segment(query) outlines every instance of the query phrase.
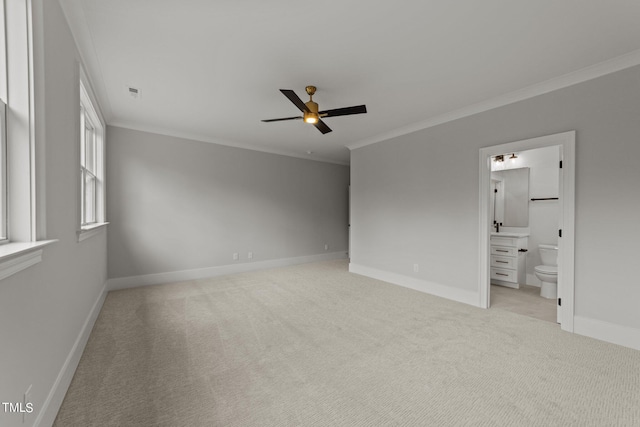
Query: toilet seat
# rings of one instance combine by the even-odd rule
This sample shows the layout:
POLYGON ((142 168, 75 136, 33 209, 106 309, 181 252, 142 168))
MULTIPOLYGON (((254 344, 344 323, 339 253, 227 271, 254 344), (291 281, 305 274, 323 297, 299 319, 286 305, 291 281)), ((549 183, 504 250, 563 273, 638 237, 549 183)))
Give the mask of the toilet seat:
POLYGON ((558 270, 557 271, 557 266, 544 265, 541 265, 534 267, 534 270, 540 273, 545 274, 557 274, 558 270))

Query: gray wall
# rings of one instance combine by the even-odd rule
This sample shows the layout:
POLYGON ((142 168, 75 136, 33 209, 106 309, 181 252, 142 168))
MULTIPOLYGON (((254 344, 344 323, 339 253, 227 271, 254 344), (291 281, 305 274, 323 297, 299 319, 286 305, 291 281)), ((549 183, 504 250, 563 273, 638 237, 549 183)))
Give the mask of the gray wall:
POLYGON ((479 148, 489 146, 576 129, 576 186, 575 315, 640 329, 638 302, 640 298, 640 283, 637 266, 640 259, 640 168, 637 163, 640 158, 640 67, 635 67, 547 94, 383 142, 353 150, 351 166, 352 204, 352 263, 434 282, 455 288, 478 291, 478 166, 479 148), (412 263, 420 263, 420 273, 413 273, 412 263))
POLYGON ((57 1, 35 0, 33 9, 38 10, 44 6, 44 25, 35 27, 36 33, 42 35, 43 46, 39 37, 35 37, 36 48, 44 50, 44 58, 36 58, 36 80, 43 79, 46 100, 42 91, 36 93, 37 103, 44 103, 44 116, 37 117, 45 122, 43 128, 45 150, 38 152, 39 174, 44 174, 44 188, 46 205, 38 205, 45 210, 47 238, 60 241, 44 248, 43 261, 0 282, 0 401, 5 402, 22 402, 23 394, 32 383, 32 401, 35 412, 29 415, 30 421, 22 425, 22 415, 6 414, 0 409, 0 425, 7 427, 29 425, 35 420, 68 356, 92 307, 98 298, 106 279, 106 235, 105 231, 78 244, 76 235, 79 204, 79 105, 78 54, 72 37, 57 1))
POLYGON ((349 171, 348 167, 189 140, 115 127, 108 127, 107 168, 108 182, 107 199, 109 226, 108 276, 112 278, 212 267, 325 253, 324 245, 329 244, 329 252, 347 251, 348 242, 347 228, 349 171), (240 261, 232 261, 233 252, 240 253, 240 261), (253 252, 253 260, 246 259, 249 251, 253 252))

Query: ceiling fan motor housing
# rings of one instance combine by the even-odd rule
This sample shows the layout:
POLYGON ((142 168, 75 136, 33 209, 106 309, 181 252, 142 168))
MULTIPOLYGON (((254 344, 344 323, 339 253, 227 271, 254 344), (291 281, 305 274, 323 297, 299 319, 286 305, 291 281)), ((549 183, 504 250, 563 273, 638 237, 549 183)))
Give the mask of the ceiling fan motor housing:
POLYGON ((309 110, 309 111, 317 114, 318 112, 318 105, 316 102, 312 101, 309 101, 305 103, 305 104, 309 110))

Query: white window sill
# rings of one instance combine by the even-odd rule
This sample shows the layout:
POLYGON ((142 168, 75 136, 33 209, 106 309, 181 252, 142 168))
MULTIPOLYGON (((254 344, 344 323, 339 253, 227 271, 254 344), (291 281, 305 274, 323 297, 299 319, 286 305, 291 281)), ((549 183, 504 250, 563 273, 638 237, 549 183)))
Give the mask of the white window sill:
POLYGON ((12 242, 0 246, 0 280, 4 279, 42 261, 42 248, 52 243, 57 242, 57 240, 44 240, 46 241, 28 242, 12 242))
POLYGON ((78 241, 79 243, 91 237, 96 235, 102 231, 110 222, 104 222, 102 223, 93 224, 83 227, 77 231, 78 241))

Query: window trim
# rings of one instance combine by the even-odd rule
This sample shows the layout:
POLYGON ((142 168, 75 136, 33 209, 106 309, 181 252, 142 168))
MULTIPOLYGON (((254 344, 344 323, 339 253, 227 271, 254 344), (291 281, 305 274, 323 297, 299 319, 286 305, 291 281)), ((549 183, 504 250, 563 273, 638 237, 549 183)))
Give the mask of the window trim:
POLYGON ((6 73, 0 80, 3 80, 0 94, 6 102, 5 108, 6 186, 6 217, 8 241, 0 246, 0 280, 4 279, 40 262, 42 258, 43 247, 58 241, 56 240, 44 240, 44 209, 36 210, 36 202, 44 201, 44 186, 36 184, 43 181, 43 174, 37 177, 36 172, 43 171, 43 162, 35 156, 44 149, 42 144, 44 113, 42 96, 36 97, 34 91, 43 90, 41 78, 36 79, 34 67, 41 67, 43 58, 41 48, 34 47, 34 38, 40 39, 41 33, 33 25, 34 18, 41 12, 40 5, 36 4, 36 12, 30 0, 16 0, 8 2, 1 0, 4 31, 1 40, 6 47, 6 56, 1 63, 6 73), (37 126, 35 120, 36 110, 40 114, 37 126))
POLYGON ((5 0, 0 0, 0 46, 1 44, 0 55, 0 245, 6 244, 10 241, 9 239, 7 199, 7 170, 8 166, 7 157, 7 127, 7 122, 6 117, 7 113, 8 69, 8 58, 6 34, 6 25, 5 0))
POLYGON ((80 63, 79 69, 80 80, 79 84, 80 92, 79 128, 78 145, 79 150, 78 157, 79 173, 80 181, 78 185, 78 227, 77 234, 79 242, 98 234, 109 224, 106 220, 105 187, 105 122, 100 111, 89 80, 80 63), (86 222, 84 217, 85 203, 84 197, 85 193, 84 182, 86 174, 90 174, 95 180, 94 222, 86 222), (91 171, 86 168, 84 156, 85 149, 86 124, 87 120, 93 131, 95 164, 95 170, 91 171))
POLYGON ((108 224, 109 226, 109 222, 98 223, 92 224, 81 229, 76 231, 77 235, 78 242, 81 242, 100 233, 104 229, 105 229, 108 224))
POLYGON ((7 134, 6 127, 6 106, 3 100, 0 98, 0 246, 10 242, 10 238, 9 234, 7 216, 8 211, 7 206, 7 172, 8 164, 7 159, 6 138, 7 134))
POLYGON ((57 240, 42 240, 34 242, 13 242, 0 247, 0 280, 4 279, 29 267, 38 263, 42 260, 43 247, 59 241, 57 240))
POLYGON ((8 55, 7 53, 6 26, 5 0, 0 0, 0 43, 4 48, 4 54, 0 56, 0 98, 5 104, 7 101, 7 95, 8 87, 7 89, 8 69, 8 63, 7 59, 8 55))

